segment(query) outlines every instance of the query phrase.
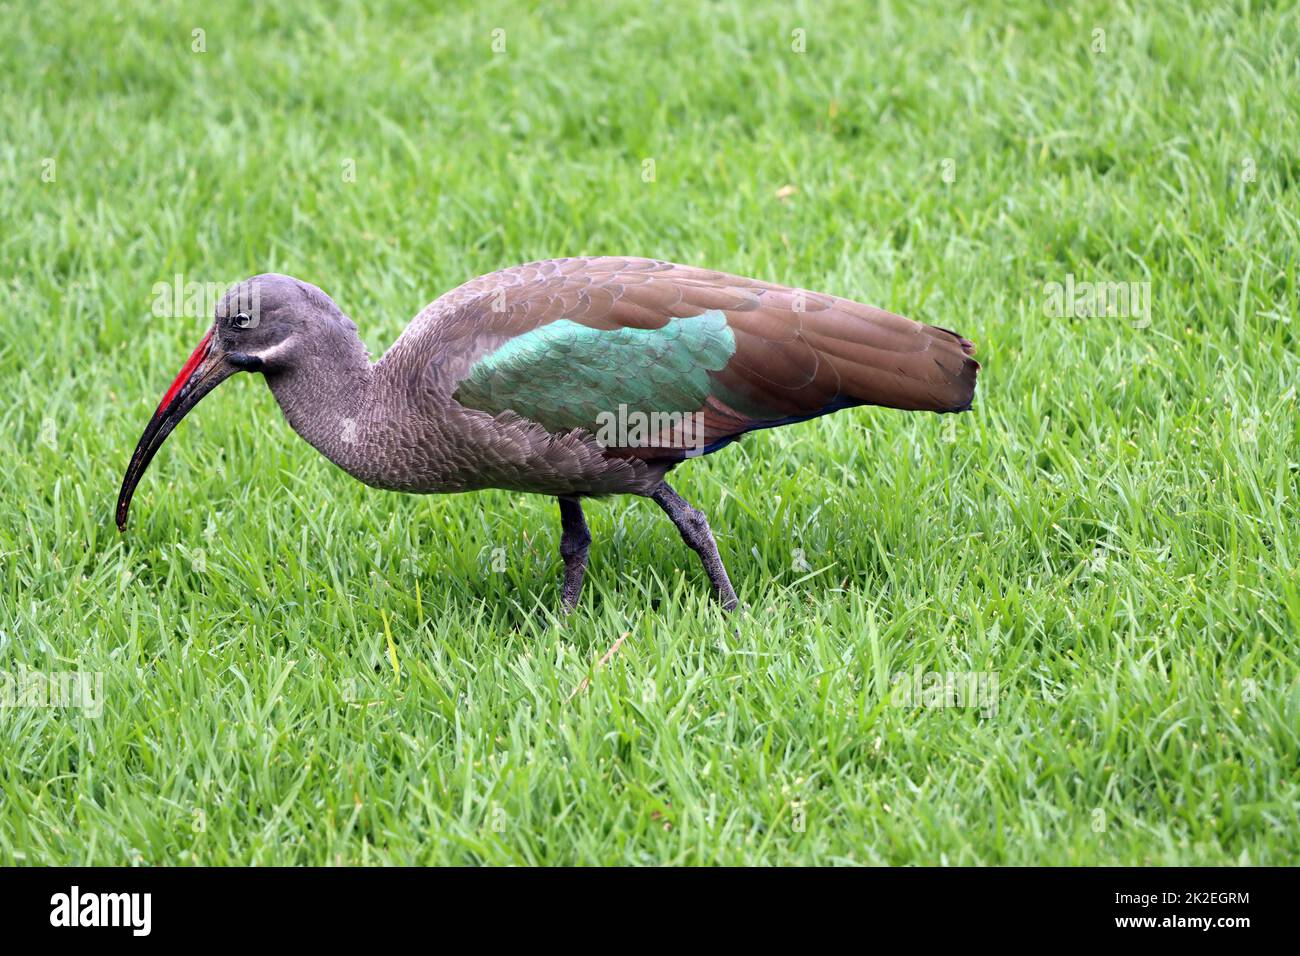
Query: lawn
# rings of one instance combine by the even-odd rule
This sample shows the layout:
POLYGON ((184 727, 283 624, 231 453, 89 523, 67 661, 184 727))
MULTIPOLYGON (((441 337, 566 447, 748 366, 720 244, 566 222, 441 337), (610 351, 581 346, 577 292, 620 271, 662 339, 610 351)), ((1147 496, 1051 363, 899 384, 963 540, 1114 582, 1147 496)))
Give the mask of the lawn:
POLYGON ((1300 850, 1300 565, 1297 260, 1300 243, 1300 14, 1288 3, 1143 4, 754 3, 376 3, 313 5, 5 4, 0 42, 0 389, 0 680, 77 674, 100 682, 94 708, 35 706, 14 695, 0 711, 0 864, 292 864, 1280 864, 1300 850), (163 391, 210 321, 202 295, 167 296, 273 270, 315 281, 353 317, 376 357, 425 303, 472 276, 527 260, 574 254, 647 255, 850 296, 973 338, 984 367, 973 413, 948 417, 863 408, 760 434, 675 472, 677 490, 708 513, 747 613, 730 619, 711 604, 701 567, 654 504, 630 498, 589 504, 593 562, 578 612, 557 623, 559 523, 553 500, 500 493, 412 498, 363 488, 294 436, 256 375, 227 383, 179 427, 142 483, 125 536, 112 525, 113 500, 130 452, 163 391), (953 676, 980 696, 899 694, 953 676))

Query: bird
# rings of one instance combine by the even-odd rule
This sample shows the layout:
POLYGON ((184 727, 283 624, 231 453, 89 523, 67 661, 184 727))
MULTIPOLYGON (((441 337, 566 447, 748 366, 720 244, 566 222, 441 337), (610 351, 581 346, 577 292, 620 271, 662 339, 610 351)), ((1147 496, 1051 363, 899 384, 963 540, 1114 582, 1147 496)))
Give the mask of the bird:
POLYGON ((124 533, 133 493, 157 451, 181 419, 224 380, 241 371, 262 374, 290 427, 340 469, 373 488, 410 493, 460 493, 492 488, 554 497, 559 504, 561 560, 560 611, 568 615, 580 602, 591 540, 582 502, 614 495, 648 497, 666 513, 686 545, 698 555, 716 601, 728 612, 740 605, 705 513, 682 498, 665 480, 669 472, 693 458, 710 456, 754 430, 790 425, 858 406, 949 413, 971 410, 979 368, 973 343, 959 334, 841 297, 654 259, 576 256, 528 263, 480 276, 444 294, 420 311, 378 361, 372 361, 353 321, 315 284, 282 274, 264 273, 236 283, 217 301, 211 326, 164 394, 127 464, 117 503, 116 524, 124 533))

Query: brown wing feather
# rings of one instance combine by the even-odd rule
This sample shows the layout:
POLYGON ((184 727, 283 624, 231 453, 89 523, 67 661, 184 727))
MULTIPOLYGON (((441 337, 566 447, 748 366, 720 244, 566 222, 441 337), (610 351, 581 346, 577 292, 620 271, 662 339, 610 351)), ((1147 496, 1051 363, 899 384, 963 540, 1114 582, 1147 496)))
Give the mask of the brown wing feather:
POLYGON ((725 368, 711 374, 718 387, 703 411, 710 441, 737 434, 767 422, 806 417, 851 404, 869 404, 909 410, 960 411, 971 406, 978 369, 972 342, 953 332, 919 323, 852 300, 697 268, 644 259, 601 257, 539 261, 482 276, 446 294, 417 316, 383 361, 434 364, 441 384, 452 388, 473 362, 511 338, 562 318, 598 329, 659 328, 673 318, 693 316, 714 308, 724 312, 736 339, 736 352, 725 368))

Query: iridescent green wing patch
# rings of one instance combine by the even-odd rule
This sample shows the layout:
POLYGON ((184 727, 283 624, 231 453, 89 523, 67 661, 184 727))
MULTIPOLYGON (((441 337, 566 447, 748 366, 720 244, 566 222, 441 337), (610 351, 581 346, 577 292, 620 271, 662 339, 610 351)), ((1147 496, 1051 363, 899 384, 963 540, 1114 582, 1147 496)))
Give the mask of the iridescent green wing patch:
POLYGON ((736 342, 723 311, 711 310, 693 317, 669 319, 662 328, 599 330, 563 318, 516 337, 476 362, 453 396, 463 405, 495 414, 510 410, 555 432, 583 428, 594 431, 598 422, 621 413, 693 413, 701 409, 711 390, 710 372, 722 369, 735 352, 736 342))

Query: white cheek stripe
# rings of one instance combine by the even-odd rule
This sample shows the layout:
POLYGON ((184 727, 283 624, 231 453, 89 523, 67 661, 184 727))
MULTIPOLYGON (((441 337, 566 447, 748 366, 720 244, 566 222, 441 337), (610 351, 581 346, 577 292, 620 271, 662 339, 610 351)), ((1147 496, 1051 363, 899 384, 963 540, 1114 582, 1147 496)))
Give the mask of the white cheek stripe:
POLYGON ((270 366, 275 364, 277 360, 285 355, 290 351, 295 338, 293 335, 278 344, 260 352, 250 352, 249 354, 253 355, 260 359, 263 363, 270 366))

